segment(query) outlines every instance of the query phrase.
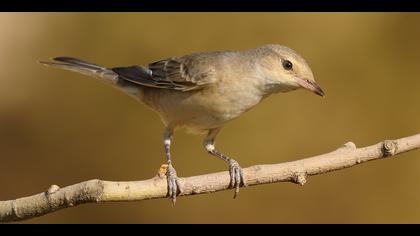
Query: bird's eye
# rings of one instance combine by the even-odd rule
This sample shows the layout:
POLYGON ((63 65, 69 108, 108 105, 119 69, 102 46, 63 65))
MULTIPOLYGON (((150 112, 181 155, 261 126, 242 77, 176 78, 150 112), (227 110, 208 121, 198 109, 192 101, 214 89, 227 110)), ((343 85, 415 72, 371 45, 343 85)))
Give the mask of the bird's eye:
POLYGON ((292 70, 293 66, 293 64, 288 60, 284 60, 282 63, 284 69, 287 70, 292 70))

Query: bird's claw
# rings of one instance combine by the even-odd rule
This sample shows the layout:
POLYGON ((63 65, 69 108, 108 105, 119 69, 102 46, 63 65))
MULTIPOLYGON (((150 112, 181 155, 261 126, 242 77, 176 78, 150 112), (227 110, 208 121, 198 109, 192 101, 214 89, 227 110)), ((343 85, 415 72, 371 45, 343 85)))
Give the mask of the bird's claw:
POLYGON ((241 167, 239 166, 238 162, 233 159, 230 159, 229 162, 230 183, 229 187, 231 188, 235 188, 234 198, 236 198, 239 192, 239 188, 242 186, 246 186, 243 176, 243 172, 241 167))
POLYGON ((168 164, 168 168, 166 173, 167 179, 168 193, 168 197, 172 200, 172 204, 175 205, 177 196, 180 192, 180 187, 176 171, 173 167, 172 164, 168 164))

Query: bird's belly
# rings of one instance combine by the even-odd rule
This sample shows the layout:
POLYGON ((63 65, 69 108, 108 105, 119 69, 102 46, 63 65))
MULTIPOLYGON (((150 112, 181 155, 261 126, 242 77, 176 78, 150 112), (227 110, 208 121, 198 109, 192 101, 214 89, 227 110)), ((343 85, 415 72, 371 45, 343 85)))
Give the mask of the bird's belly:
POLYGON ((159 112, 165 124, 171 126, 175 128, 184 128, 195 133, 208 130, 208 129, 220 127, 227 122, 239 116, 239 113, 229 109, 225 109, 215 108, 202 103, 196 103, 193 101, 189 101, 191 102, 173 104, 171 107, 167 107, 159 112))
POLYGON ((236 118, 259 102, 262 98, 254 96, 240 96, 233 94, 221 94, 211 90, 207 90, 184 92, 157 89, 152 91, 150 90, 145 91, 142 99, 144 103, 159 113, 165 125, 174 128, 184 128, 195 133, 205 131, 209 129, 219 127, 231 120, 236 118))

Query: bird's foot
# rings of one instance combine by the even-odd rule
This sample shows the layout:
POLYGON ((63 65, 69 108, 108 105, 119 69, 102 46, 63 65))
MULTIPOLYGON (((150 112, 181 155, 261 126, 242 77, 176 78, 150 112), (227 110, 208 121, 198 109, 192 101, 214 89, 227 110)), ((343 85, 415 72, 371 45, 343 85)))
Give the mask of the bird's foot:
POLYGON ((239 192, 239 188, 242 186, 246 186, 243 176, 243 172, 241 167, 239 166, 238 162, 233 159, 229 159, 229 165, 230 179, 230 183, 229 187, 231 188, 235 188, 234 198, 236 198, 239 192))
POLYGON ((180 190, 179 183, 176 171, 172 165, 173 164, 169 163, 167 169, 166 175, 167 177, 168 195, 168 196, 171 200, 173 205, 175 205, 177 195, 181 192, 180 190))

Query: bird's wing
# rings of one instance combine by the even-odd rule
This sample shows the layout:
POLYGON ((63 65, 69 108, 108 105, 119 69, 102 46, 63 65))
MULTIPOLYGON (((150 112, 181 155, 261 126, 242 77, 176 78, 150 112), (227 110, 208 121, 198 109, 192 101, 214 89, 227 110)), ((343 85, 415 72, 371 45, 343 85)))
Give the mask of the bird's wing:
POLYGON ((210 64, 202 61, 206 58, 192 56, 192 57, 176 57, 154 62, 148 65, 148 68, 140 66, 136 66, 112 68, 113 71, 118 74, 121 78, 137 84, 150 87, 187 91, 198 89, 215 82, 214 72, 215 73, 214 67, 210 64))

